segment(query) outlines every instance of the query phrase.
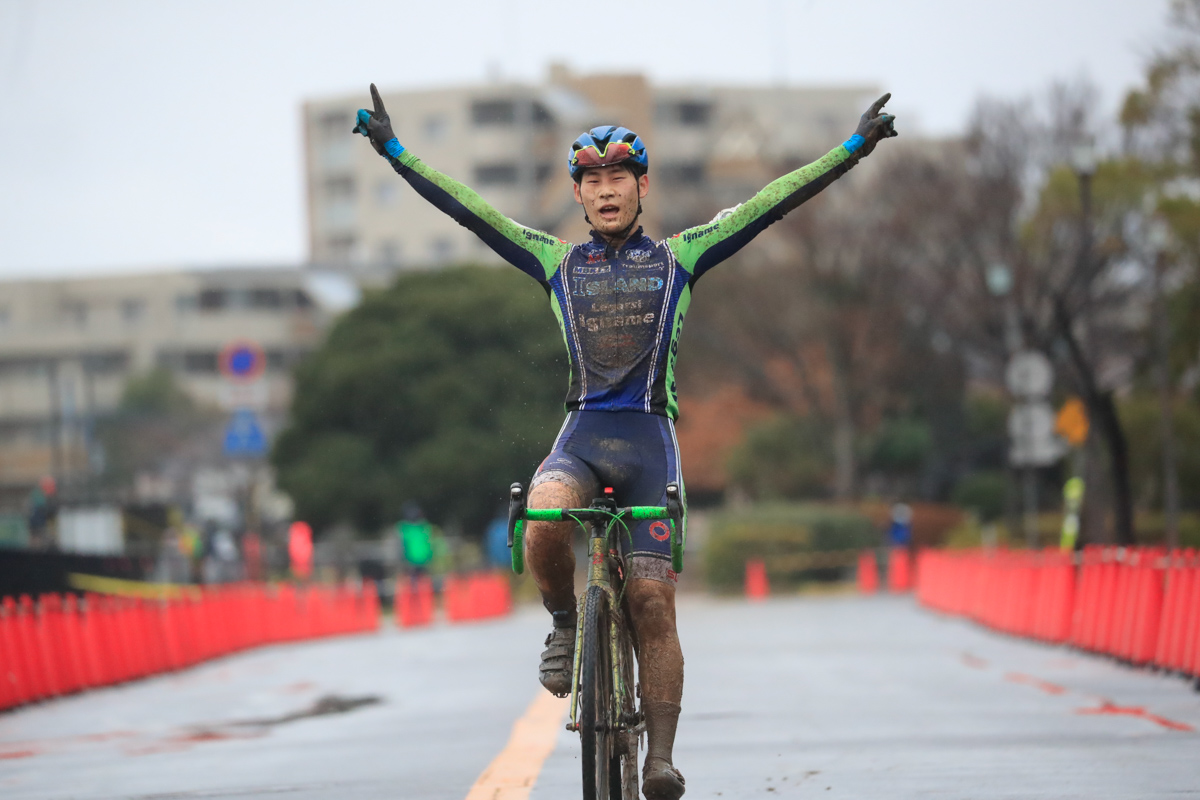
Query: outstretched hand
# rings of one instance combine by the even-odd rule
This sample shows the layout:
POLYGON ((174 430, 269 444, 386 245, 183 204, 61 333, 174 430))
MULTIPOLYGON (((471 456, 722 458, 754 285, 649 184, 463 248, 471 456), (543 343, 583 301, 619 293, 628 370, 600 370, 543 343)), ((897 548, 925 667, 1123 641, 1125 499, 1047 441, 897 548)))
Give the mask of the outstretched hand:
POLYGON ((402 150, 391 128, 390 120, 376 86, 372 83, 370 88, 373 104, 373 110, 359 109, 357 113, 357 123, 352 132, 359 133, 368 138, 376 151, 381 155, 396 157, 402 150), (391 147, 387 146, 392 142, 396 143, 391 147))
POLYGON ((894 127, 895 115, 880 113, 884 105, 890 100, 891 94, 887 93, 872 104, 868 110, 863 114, 855 134, 863 138, 863 144, 861 148, 861 156, 865 156, 871 153, 880 139, 894 137, 898 135, 894 127))

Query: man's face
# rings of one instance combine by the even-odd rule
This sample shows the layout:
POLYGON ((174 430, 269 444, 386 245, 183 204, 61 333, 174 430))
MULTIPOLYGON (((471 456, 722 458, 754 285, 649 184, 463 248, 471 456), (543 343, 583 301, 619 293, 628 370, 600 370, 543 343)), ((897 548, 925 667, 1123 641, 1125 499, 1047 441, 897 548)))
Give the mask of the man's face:
POLYGON ((619 164, 587 169, 581 181, 575 184, 574 190, 576 201, 582 205, 595 230, 602 235, 616 235, 631 225, 637 214, 639 199, 647 196, 649 182, 646 174, 637 179, 626 166, 619 164))

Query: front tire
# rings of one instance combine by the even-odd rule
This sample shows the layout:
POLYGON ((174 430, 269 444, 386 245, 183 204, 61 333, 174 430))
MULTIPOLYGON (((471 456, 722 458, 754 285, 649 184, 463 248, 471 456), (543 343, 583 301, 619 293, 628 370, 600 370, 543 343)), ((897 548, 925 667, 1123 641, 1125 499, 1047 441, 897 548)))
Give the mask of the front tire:
POLYGON ((635 721, 637 713, 635 696, 634 653, 630 632, 628 616, 622 612, 618 619, 617 643, 619 660, 618 665, 624 691, 619 698, 619 711, 622 722, 621 728, 614 736, 614 749, 610 770, 610 800, 639 800, 638 744, 639 738, 635 721))
POLYGON ((582 749, 583 800, 611 800, 610 793, 614 745, 612 667, 609 636, 609 605, 607 595, 600 586, 590 586, 586 591, 581 623, 583 636, 580 658, 579 702, 580 706, 579 727, 582 749))

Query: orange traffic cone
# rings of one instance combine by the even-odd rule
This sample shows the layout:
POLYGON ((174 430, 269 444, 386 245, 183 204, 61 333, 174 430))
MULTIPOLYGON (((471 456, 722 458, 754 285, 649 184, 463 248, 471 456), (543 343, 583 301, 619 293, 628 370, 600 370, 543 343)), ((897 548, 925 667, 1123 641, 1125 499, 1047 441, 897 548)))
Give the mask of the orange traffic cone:
POLYGON ((758 601, 765 599, 769 594, 769 587, 765 564, 762 559, 753 559, 746 561, 745 591, 747 599, 758 601))

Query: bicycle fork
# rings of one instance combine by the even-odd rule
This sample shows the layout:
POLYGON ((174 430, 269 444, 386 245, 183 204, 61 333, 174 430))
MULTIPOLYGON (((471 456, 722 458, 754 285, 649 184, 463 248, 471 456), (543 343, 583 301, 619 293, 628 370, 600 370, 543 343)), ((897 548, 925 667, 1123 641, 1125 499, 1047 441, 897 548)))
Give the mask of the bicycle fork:
POLYGON ((573 658, 570 721, 566 727, 569 731, 578 732, 578 703, 581 675, 581 654, 583 650, 584 620, 584 603, 590 587, 598 586, 606 593, 609 609, 609 640, 611 668, 613 675, 613 684, 620 692, 624 690, 623 682, 619 676, 618 629, 613 615, 619 612, 612 586, 607 549, 608 536, 599 533, 599 526, 594 526, 590 538, 590 563, 587 583, 577 599, 577 623, 573 658))

